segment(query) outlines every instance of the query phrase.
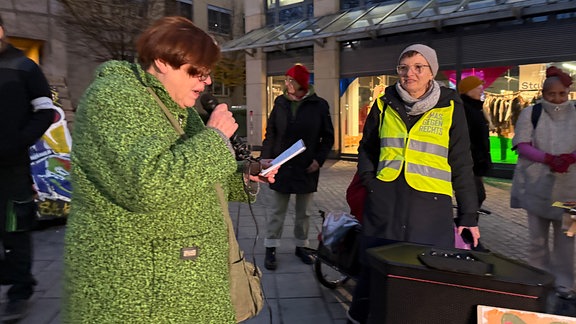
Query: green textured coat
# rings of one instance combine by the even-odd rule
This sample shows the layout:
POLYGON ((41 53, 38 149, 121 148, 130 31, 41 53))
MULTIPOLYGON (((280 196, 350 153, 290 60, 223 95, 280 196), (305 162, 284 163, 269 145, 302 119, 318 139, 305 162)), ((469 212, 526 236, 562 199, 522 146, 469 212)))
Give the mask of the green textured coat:
POLYGON ((236 323, 229 292, 228 247, 226 226, 214 186, 217 182, 222 183, 230 200, 246 200, 237 163, 222 137, 216 131, 206 128, 195 109, 181 109, 169 96, 159 81, 136 65, 125 62, 111 61, 99 67, 94 81, 83 96, 76 114, 72 154, 73 197, 66 235, 63 310, 62 321, 68 323, 236 323), (176 118, 181 120, 190 139, 181 140, 157 104, 136 76, 156 92, 176 118), (181 248, 197 248, 197 257, 192 260, 181 259, 181 248))

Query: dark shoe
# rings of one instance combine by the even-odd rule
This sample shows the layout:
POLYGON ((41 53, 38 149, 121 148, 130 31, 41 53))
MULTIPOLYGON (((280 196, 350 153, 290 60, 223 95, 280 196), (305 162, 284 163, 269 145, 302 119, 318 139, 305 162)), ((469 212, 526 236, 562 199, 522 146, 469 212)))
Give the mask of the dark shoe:
POLYGON ((572 290, 557 290, 556 293, 557 297, 558 297, 562 299, 572 301, 576 300, 576 292, 572 290))
POLYGON ((2 321, 15 321, 25 317, 28 309, 28 300, 14 300, 8 302, 3 309, 2 316, 2 321))
POLYGON ((303 263, 308 264, 313 264, 314 262, 314 257, 303 247, 296 247, 295 254, 296 256, 300 258, 303 263))
POLYGON ((269 270, 275 270, 277 269, 276 252, 276 248, 274 247, 267 247, 266 249, 265 264, 265 268, 269 270))

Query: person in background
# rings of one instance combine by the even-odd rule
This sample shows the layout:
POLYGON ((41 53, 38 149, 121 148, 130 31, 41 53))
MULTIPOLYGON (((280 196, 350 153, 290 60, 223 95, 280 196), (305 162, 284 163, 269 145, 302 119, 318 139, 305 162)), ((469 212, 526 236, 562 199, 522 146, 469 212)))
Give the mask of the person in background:
POLYGON ((317 191, 320 169, 324 163, 334 143, 334 130, 327 101, 317 95, 314 90, 313 86, 309 84, 309 72, 304 65, 296 64, 286 71, 286 77, 284 94, 279 96, 275 99, 273 109, 268 120, 261 153, 262 158, 270 159, 276 157, 300 139, 305 143, 306 150, 283 165, 278 172, 275 183, 271 184, 273 211, 267 220, 264 244, 266 248, 265 267, 270 270, 277 269, 276 249, 280 244, 284 222, 291 194, 296 194, 294 234, 296 248, 294 254, 307 264, 312 264, 314 259, 305 249, 308 245, 309 216, 307 209, 313 197, 313 193, 317 191))
POLYGON ((483 181, 483 177, 488 173, 492 166, 490 151, 489 130, 488 122, 484 114, 482 97, 484 81, 475 76, 468 76, 460 81, 457 88, 462 100, 466 116, 470 140, 470 147, 473 163, 474 180, 476 185, 478 201, 478 206, 481 207, 486 198, 486 193, 483 181))
POLYGON ((536 105, 527 107, 521 111, 515 127, 515 133, 512 143, 519 156, 514 172, 510 204, 512 208, 521 208, 527 211, 530 244, 528 248, 529 262, 533 266, 550 272, 556 276, 556 290, 558 297, 575 301, 576 295, 574 288, 574 238, 564 234, 562 227, 563 209, 550 206, 556 201, 564 202, 576 200, 576 117, 576 108, 569 99, 570 87, 573 82, 569 75, 556 67, 552 66, 546 69, 546 78, 543 84, 540 115, 534 124, 532 112, 536 105), (549 246, 549 233, 551 225, 553 229, 553 247, 549 246))
POLYGON ((13 321, 24 317, 28 306, 28 300, 33 294, 36 281, 32 274, 32 256, 33 250, 30 232, 36 220, 36 205, 31 174, 29 147, 39 140, 52 123, 54 118, 54 106, 48 81, 38 65, 18 49, 8 43, 5 26, 0 16, 0 104, 2 115, 0 119, 0 284, 11 285, 7 293, 7 301, 2 308, 1 317, 3 321, 13 321))
POLYGON ((364 209, 360 258, 363 265, 348 313, 349 323, 366 323, 370 310, 370 271, 367 261, 366 248, 402 241, 448 248, 454 247, 454 226, 452 208, 452 196, 454 192, 459 200, 462 214, 458 230, 459 235, 465 229, 470 230, 475 246, 480 236, 476 215, 478 207, 472 169, 473 164, 469 149, 470 145, 464 110, 459 96, 455 91, 441 86, 434 80, 439 67, 435 50, 423 44, 414 44, 404 49, 400 55, 396 69, 399 77, 399 82, 386 88, 384 94, 377 99, 367 118, 358 154, 358 174, 368 193, 364 209))
POLYGON ((110 61, 102 64, 95 72, 95 78, 80 101, 76 115, 71 156, 72 164, 72 203, 65 238, 62 323, 237 323, 230 295, 229 246, 227 226, 225 220, 229 200, 245 201, 256 193, 243 190, 254 181, 274 182, 275 172, 265 178, 256 176, 262 167, 259 163, 236 162, 229 140, 238 127, 226 105, 222 103, 216 107, 205 124, 193 107, 204 90, 212 81, 210 73, 220 56, 220 50, 211 36, 183 17, 163 17, 141 33, 136 45, 138 62, 110 61))

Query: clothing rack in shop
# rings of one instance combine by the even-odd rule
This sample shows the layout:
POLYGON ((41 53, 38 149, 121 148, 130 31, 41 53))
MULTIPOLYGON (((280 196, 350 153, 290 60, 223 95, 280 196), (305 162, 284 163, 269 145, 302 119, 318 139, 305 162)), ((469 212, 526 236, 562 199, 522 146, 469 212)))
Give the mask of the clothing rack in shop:
POLYGON ((504 94, 485 92, 486 99, 483 107, 490 117, 491 124, 497 128, 499 133, 508 134, 512 129, 512 127, 515 123, 521 110, 527 106, 530 101, 526 101, 526 97, 532 97, 526 95, 525 91, 517 91, 510 93, 504 94))
POLYGON ((499 97, 504 97, 502 98, 509 97, 514 97, 520 95, 522 91, 515 92, 506 94, 493 93, 485 91, 486 92, 484 92, 486 96, 499 97))

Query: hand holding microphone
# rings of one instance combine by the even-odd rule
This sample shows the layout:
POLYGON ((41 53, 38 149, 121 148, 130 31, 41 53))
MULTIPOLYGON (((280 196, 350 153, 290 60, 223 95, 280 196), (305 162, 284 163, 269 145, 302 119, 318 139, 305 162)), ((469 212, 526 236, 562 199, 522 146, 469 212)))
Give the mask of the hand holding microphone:
POLYGON ((216 98, 208 94, 204 94, 200 97, 200 101, 204 109, 209 115, 208 121, 206 122, 206 126, 214 128, 219 130, 228 138, 232 137, 238 128, 238 125, 233 117, 233 115, 228 109, 227 104, 219 104, 216 98))
POLYGON ((232 113, 228 109, 226 104, 219 104, 214 110, 211 114, 208 120, 207 125, 209 127, 215 128, 221 131, 225 136, 229 138, 233 136, 233 135, 239 127, 234 118, 232 113))
POLYGON ((239 126, 235 121, 231 112, 227 108, 226 104, 219 104, 217 99, 207 92, 200 97, 200 101, 203 108, 208 114, 208 120, 206 121, 206 125, 218 129, 228 136, 235 152, 236 158, 239 161, 250 159, 252 159, 250 151, 247 146, 235 133, 239 126), (230 118, 233 122, 233 125, 228 124, 230 118), (213 116, 216 114, 220 115, 219 117, 213 116))
POLYGON ((250 180, 254 182, 273 183, 275 182, 275 176, 279 169, 275 169, 269 172, 264 176, 260 175, 260 171, 267 168, 271 166, 272 159, 261 159, 256 163, 252 163, 248 166, 250 166, 250 180))

